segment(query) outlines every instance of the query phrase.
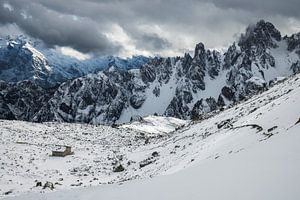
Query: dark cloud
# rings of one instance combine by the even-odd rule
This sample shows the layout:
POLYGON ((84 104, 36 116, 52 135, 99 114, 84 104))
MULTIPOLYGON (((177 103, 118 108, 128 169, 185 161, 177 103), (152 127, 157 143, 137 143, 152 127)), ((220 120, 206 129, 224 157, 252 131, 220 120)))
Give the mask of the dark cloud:
POLYGON ((107 39, 105 35, 101 32, 100 25, 88 19, 83 18, 79 18, 75 16, 62 14, 46 8, 39 4, 34 2, 24 6, 26 2, 21 0, 19 1, 11 1, 7 2, 12 6, 13 10, 11 10, 6 7, 0 6, 0 22, 3 24, 14 23, 20 27, 24 32, 33 37, 41 39, 47 44, 51 46, 55 45, 62 46, 68 46, 85 53, 93 52, 103 54, 113 54, 119 52, 120 46, 113 43, 107 39))
POLYGON ((260 12, 265 14, 276 15, 281 15, 291 17, 300 16, 299 7, 300 9, 300 1, 298 0, 283 0, 285 1, 279 0, 206 0, 206 2, 211 2, 218 6, 222 8, 233 9, 240 9, 250 11, 255 13, 260 12))
POLYGON ((196 43, 203 42, 210 48, 216 48, 228 45, 244 30, 248 24, 254 23, 260 19, 264 19, 273 23, 285 34, 300 30, 300 14, 299 10, 300 4, 299 0, 225 0, 140 0, 70 0, 66 1, 58 0, 0 0, 0 23, 7 25, 14 24, 21 30, 29 35, 40 39, 49 45, 68 46, 83 52, 96 52, 100 54, 118 54, 125 51, 130 51, 126 54, 133 54, 137 52, 162 53, 176 54, 184 49, 193 49, 196 43), (4 2, 9 4, 15 9, 11 12, 7 7, 3 7, 4 2), (114 32, 115 25, 122 29, 122 35, 118 32, 114 32))
POLYGON ((167 40, 158 36, 157 34, 145 34, 143 35, 142 35, 140 40, 138 40, 137 45, 137 47, 142 49, 155 51, 163 49, 170 48, 171 47, 171 43, 167 40))

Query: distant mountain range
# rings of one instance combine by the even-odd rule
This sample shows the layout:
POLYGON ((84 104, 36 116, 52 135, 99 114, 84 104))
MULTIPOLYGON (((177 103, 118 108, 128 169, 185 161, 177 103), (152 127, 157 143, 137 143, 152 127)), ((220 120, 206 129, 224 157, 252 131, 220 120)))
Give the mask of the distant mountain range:
POLYGON ((82 61, 53 53, 52 49, 40 48, 39 44, 29 43, 19 38, 15 40, 2 40, 0 52, 0 78, 4 81, 0 82, 0 117, 4 119, 15 119, 41 122, 46 121, 80 122, 98 124, 109 124, 126 122, 136 115, 144 116, 154 114, 177 117, 184 119, 201 119, 205 113, 219 109, 244 99, 260 91, 265 90, 275 82, 300 71, 300 33, 282 37, 279 31, 269 22, 262 20, 256 24, 249 26, 237 42, 232 44, 225 53, 207 49, 202 43, 197 44, 193 55, 186 53, 183 57, 153 58, 148 58, 141 56, 125 59, 114 57, 107 57, 82 61))
POLYGON ((135 56, 125 59, 112 56, 98 57, 84 60, 80 60, 73 57, 67 56, 54 49, 48 48, 41 42, 24 36, 20 36, 12 38, 8 36, 5 38, 0 38, 0 80, 3 80, 7 82, 16 82, 25 80, 29 80, 45 88, 54 87, 68 80, 83 76, 90 73, 95 73, 99 71, 107 69, 111 67, 115 67, 121 70, 126 70, 139 68, 149 60, 149 58, 142 56, 135 56))

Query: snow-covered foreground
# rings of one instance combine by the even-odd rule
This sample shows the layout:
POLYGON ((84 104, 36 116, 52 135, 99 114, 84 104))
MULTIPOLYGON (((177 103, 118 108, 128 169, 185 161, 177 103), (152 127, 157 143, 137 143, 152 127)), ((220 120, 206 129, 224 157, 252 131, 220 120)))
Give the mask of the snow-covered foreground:
POLYGON ((118 185, 108 185, 89 188, 85 189, 71 190, 46 194, 33 194, 22 196, 13 199, 27 200, 28 199, 54 199, 90 200, 97 199, 121 199, 125 200, 140 199, 146 200, 163 199, 181 200, 186 199, 214 199, 218 200, 223 199, 247 199, 251 200, 256 199, 266 200, 299 199, 300 195, 299 187, 300 181, 300 167, 299 144, 300 138, 299 129, 295 128, 286 134, 276 136, 268 141, 263 142, 239 153, 234 153, 223 158, 208 161, 171 175, 158 177, 141 181, 134 181, 118 185))
MULTIPOLYGON (((8 192, 12 195, 18 195, 30 191, 40 192, 48 191, 41 188, 43 187, 35 187, 38 181, 44 183, 48 181, 55 184, 55 190, 81 187, 119 182, 158 174, 163 170, 154 168, 143 168, 143 166, 155 161, 158 155, 152 154, 154 151, 152 145, 159 142, 164 138, 169 138, 167 134, 173 131, 177 128, 188 124, 189 122, 173 118, 157 117, 151 116, 144 119, 143 122, 135 122, 130 125, 126 125, 117 129, 107 126, 93 126, 82 124, 48 123, 41 124, 16 121, 0 121, 0 133, 1 137, 0 146, 0 196, 5 196, 4 193, 8 192), (72 147, 74 155, 63 157, 51 157, 52 150, 57 150, 57 145, 67 145, 72 147), (114 172, 115 168, 121 164, 125 168, 125 172, 114 172), (157 118, 164 127, 160 129, 155 128, 158 122, 153 120, 157 118), (137 132, 141 127, 145 127, 142 132, 137 132), (158 133, 159 130, 162 134, 158 133)), ((163 161, 161 167, 165 166, 163 161)))
MULTIPOLYGON (((1 121, 0 166, 0 194, 8 199, 128 199, 266 199, 300 199, 300 186, 300 122, 300 107, 297 101, 300 97, 300 80, 297 76, 289 79, 283 83, 276 85, 269 90, 203 121, 174 125, 175 129, 161 129, 172 131, 167 133, 149 132, 149 120, 153 122, 154 117, 149 118, 138 126, 137 122, 129 127, 121 127, 117 129, 103 126, 93 126, 74 124, 59 124, 55 123, 33 124, 25 122, 7 121, 1 121), (49 156, 54 144, 66 144, 72 146, 75 154, 62 158, 55 158, 49 156), (36 186, 35 180, 40 181, 44 184, 47 180, 55 184, 54 193, 36 186), (125 170, 120 172, 114 172, 115 167, 121 164, 125 170), (9 195, 4 195, 6 191, 13 191, 9 195), (145 127, 148 131, 142 131, 140 127, 145 127), (82 188, 89 185, 93 187, 82 188)), ((170 121, 165 119, 161 126, 170 121)))

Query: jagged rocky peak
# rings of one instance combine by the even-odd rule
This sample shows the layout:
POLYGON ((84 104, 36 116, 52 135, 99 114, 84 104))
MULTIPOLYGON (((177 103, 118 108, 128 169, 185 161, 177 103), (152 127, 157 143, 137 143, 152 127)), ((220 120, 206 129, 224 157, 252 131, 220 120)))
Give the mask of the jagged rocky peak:
POLYGON ((15 82, 24 80, 28 80, 37 81, 40 85, 44 85, 48 76, 50 75, 50 70, 48 66, 47 61, 43 55, 38 51, 29 43, 22 37, 18 37, 15 39, 8 39, 7 46, 1 45, 0 52, 0 79, 4 80, 8 82, 15 82))
POLYGON ((143 56, 134 56, 130 58, 123 58, 112 56, 91 57, 91 58, 84 60, 79 60, 76 58, 65 55, 59 50, 47 47, 42 41, 23 36, 18 36, 16 37, 8 37, 0 38, 0 79, 9 82, 16 82, 26 80, 30 80, 45 88, 48 88, 59 85, 65 81, 83 76, 90 73, 95 73, 113 67, 123 70, 138 69, 150 60, 151 58, 143 56))
POLYGON ((156 80, 158 80, 159 83, 162 83, 167 84, 170 79, 171 74, 173 73, 174 63, 178 61, 179 58, 174 58, 168 57, 166 58, 156 57, 152 59, 147 63, 140 68, 140 72, 142 80, 144 83, 149 84, 155 81, 156 80))
POLYGON ((185 53, 185 54, 181 61, 182 65, 182 75, 180 72, 179 75, 182 76, 187 73, 190 67, 193 60, 193 59, 189 53, 185 53))
POLYGON ((214 50, 207 50, 207 66, 208 74, 209 74, 211 78, 216 78, 219 74, 219 72, 221 68, 221 55, 218 51, 214 50))
POLYGON ((223 67, 224 69, 228 69, 235 64, 237 60, 241 53, 240 51, 237 47, 235 41, 228 49, 224 54, 224 63, 223 67))
POLYGON ((194 58, 198 58, 203 56, 204 54, 205 56, 205 47, 203 43, 198 43, 195 48, 194 57, 194 58))
POLYGON ((215 78, 218 74, 221 67, 221 55, 218 51, 214 50, 205 49, 205 47, 203 43, 198 43, 195 48, 194 54, 194 58, 191 58, 189 54, 185 54, 184 58, 183 63, 184 68, 187 69, 188 68, 187 66, 191 65, 191 70, 196 71, 194 70, 198 71, 197 79, 203 79, 203 78, 205 74, 204 73, 206 70, 211 78, 215 78))
POLYGON ((140 69, 141 77, 142 81, 145 83, 153 82, 156 78, 156 74, 155 67, 153 66, 157 66, 161 61, 162 63, 162 58, 154 58, 154 59, 147 64, 146 64, 140 69))
POLYGON ((294 49, 296 53, 300 56, 300 32, 295 34, 294 34, 289 37, 287 36, 284 37, 284 40, 286 40, 288 45, 288 50, 290 51, 294 51, 294 49))
POLYGON ((195 48, 193 61, 192 65, 193 64, 205 69, 206 61, 206 52, 205 47, 203 43, 198 43, 195 48))
MULTIPOLYGON (((300 34, 295 34, 289 37, 287 36, 282 39, 280 33, 271 23, 261 20, 257 24, 248 27, 245 33, 241 37, 238 43, 233 43, 223 55, 215 50, 206 49, 203 43, 196 44, 193 56, 187 53, 181 57, 156 57, 152 58, 138 57, 130 59, 121 59, 117 57, 107 57, 103 60, 98 60, 86 63, 89 69, 85 71, 81 70, 85 67, 83 62, 79 63, 75 67, 83 77, 64 82, 55 92, 44 99, 40 99, 42 103, 39 110, 33 110, 29 117, 23 114, 21 98, 25 99, 22 92, 17 98, 21 99, 17 105, 7 101, 7 91, 14 91, 16 85, 8 85, 10 89, 0 90, 0 118, 10 118, 30 120, 34 117, 34 121, 48 121, 54 120, 70 122, 79 122, 109 124, 128 122, 133 115, 145 116, 156 113, 163 115, 176 117, 184 119, 198 119, 207 113, 239 101, 261 90, 265 90, 268 82, 279 76, 286 76, 300 72, 300 60, 296 53, 300 56, 300 34), (108 67, 103 69, 101 65, 108 67), (91 72, 94 74, 84 75, 91 72)), ((34 94, 43 94, 46 90, 31 88, 33 95, 26 99, 28 105, 36 104, 29 98, 37 99, 34 94)), ((69 68, 61 68, 59 72, 65 73, 69 68)), ((79 77, 72 73, 69 79, 79 77)))
POLYGON ((269 22, 265 22, 264 20, 261 20, 254 25, 252 25, 248 26, 245 34, 242 34, 238 44, 240 46, 241 50, 249 50, 253 47, 262 47, 263 49, 268 48, 273 48, 277 46, 276 42, 277 40, 277 42, 281 40, 281 35, 279 31, 277 30, 273 24, 269 22))

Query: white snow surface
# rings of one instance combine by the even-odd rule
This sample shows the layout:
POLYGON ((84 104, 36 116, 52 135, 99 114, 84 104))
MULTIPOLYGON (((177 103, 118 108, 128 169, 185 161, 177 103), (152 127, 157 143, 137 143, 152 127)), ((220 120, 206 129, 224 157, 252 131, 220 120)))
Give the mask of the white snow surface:
MULTIPOLYGON (((148 126, 139 129, 138 124, 129 124, 130 129, 124 127, 114 128, 102 126, 51 123, 37 124, 15 121, 0 121, 0 128, 0 193, 4 199, 39 199, 43 200, 70 199, 74 200, 113 199, 131 200, 138 199, 234 199, 300 199, 300 143, 300 107, 298 101, 300 97, 300 75, 288 78, 285 82, 277 84, 265 92, 254 96, 250 99, 223 111, 214 113, 205 120, 193 122, 187 122, 178 130, 169 132, 165 134, 147 134, 148 126), (57 158, 48 156, 55 144, 72 145, 75 154, 62 158, 57 158), (40 187, 35 187, 35 180, 56 183, 54 191, 40 187), (121 163, 125 170, 121 172, 113 172, 113 167, 121 163), (13 191, 9 195, 4 195, 6 191, 13 191)), ((159 126, 168 126, 168 120, 156 119, 159 126)), ((148 120, 155 121, 155 116, 150 116, 148 120)))
POLYGON ((188 124, 189 121, 185 120, 183 120, 171 117, 153 116, 146 116, 148 117, 144 117, 142 121, 136 121, 132 123, 122 125, 121 127, 126 129, 139 131, 140 132, 144 132, 148 134, 163 134, 170 133, 181 127, 188 124))

